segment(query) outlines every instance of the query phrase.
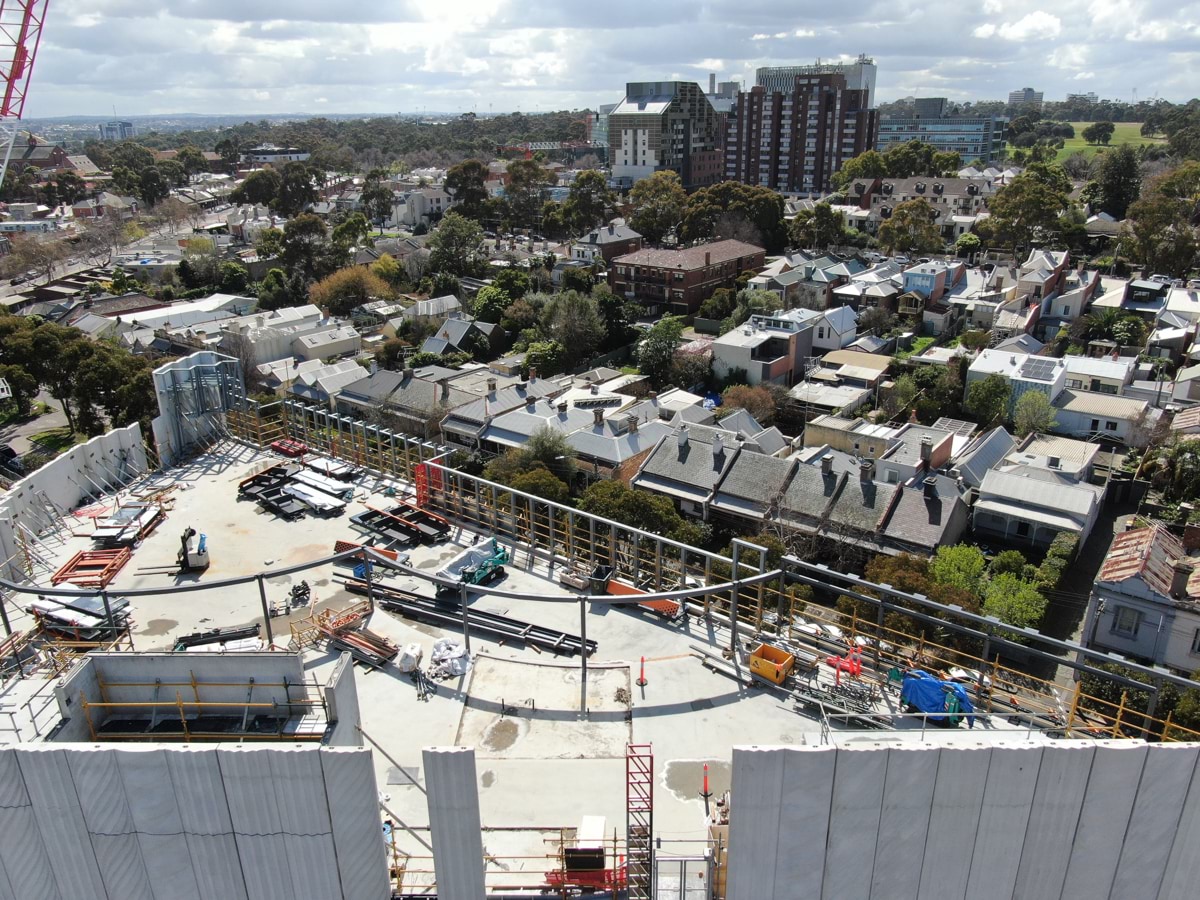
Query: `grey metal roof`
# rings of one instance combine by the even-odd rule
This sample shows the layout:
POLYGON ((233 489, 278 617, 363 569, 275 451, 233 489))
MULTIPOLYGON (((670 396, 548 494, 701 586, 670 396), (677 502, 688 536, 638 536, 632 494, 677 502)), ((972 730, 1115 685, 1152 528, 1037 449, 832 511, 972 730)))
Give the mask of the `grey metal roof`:
POLYGON ((1000 463, 1016 445, 1015 439, 1002 427, 997 427, 975 438, 953 462, 964 482, 972 487, 979 487, 986 473, 1000 463))
POLYGON ((986 473, 979 490, 980 501, 991 499, 1012 503, 1030 510, 1043 509, 1085 518, 1098 502, 1102 488, 1086 484, 1078 484, 1049 472, 1028 467, 1004 471, 992 470, 986 473))

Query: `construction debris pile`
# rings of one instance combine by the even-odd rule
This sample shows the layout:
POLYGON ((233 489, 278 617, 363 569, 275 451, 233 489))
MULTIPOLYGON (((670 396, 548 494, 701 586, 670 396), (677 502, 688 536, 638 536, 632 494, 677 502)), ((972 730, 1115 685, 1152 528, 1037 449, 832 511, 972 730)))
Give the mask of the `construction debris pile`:
POLYGON ((431 662, 429 670, 430 676, 443 680, 464 675, 470 670, 471 664, 470 654, 463 645, 449 639, 440 639, 434 645, 431 655, 431 662))

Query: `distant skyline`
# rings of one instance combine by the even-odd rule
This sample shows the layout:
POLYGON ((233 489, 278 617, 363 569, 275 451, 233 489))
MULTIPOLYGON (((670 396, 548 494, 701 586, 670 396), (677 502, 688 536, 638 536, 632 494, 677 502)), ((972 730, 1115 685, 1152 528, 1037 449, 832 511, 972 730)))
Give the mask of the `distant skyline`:
POLYGON ((1016 88, 1032 86, 1052 101, 1092 90, 1102 98, 1187 100, 1200 93, 1200 2, 1170 3, 1165 0, 1063 0, 1054 4, 1021 0, 872 0, 854 5, 769 0, 704 0, 700 2, 612 0, 586 5, 558 0, 446 0, 335 4, 310 0, 182 0, 57 0, 51 5, 25 111, 27 118, 81 115, 213 114, 247 116, 292 113, 540 112, 587 107, 619 101, 627 80, 690 80, 706 84, 709 73, 753 83, 754 68, 871 55, 878 64, 877 100, 943 95, 953 100, 1002 100, 1016 88))

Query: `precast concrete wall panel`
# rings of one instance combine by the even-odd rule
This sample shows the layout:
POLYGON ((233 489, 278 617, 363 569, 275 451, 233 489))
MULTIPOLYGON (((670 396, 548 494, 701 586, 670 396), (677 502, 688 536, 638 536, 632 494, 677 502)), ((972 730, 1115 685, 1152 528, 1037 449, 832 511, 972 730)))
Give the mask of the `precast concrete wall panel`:
POLYGON ((989 747, 969 748, 943 748, 938 750, 940 758, 921 875, 920 900, 961 900, 965 895, 992 751, 989 747))
POLYGON ((221 771, 218 763, 216 746, 175 748, 165 751, 172 783, 178 802, 178 808, 184 833, 209 836, 230 835, 234 831, 224 790, 214 790, 221 782, 221 771))
POLYGON ((1097 897, 1107 897, 1112 886, 1119 856, 1139 786, 1146 755, 1146 746, 1139 744, 1122 745, 1118 742, 1110 742, 1096 747, 1061 897, 1065 900, 1093 900, 1097 897))
POLYGON ((4 869, 3 889, 10 892, 4 899, 22 900, 32 897, 54 900, 61 897, 20 769, 15 749, 0 749, 0 865, 4 869))
POLYGON ((870 896, 877 839, 880 827, 881 803, 887 773, 888 753, 863 749, 845 750, 837 755, 829 822, 829 833, 824 865, 825 872, 821 895, 827 900, 840 900, 851 897, 865 898, 870 896))
POLYGON ((204 899, 219 897, 231 900, 247 900, 246 880, 240 858, 238 844, 232 833, 217 835, 187 834, 186 842, 200 894, 204 899))
POLYGON ((1015 884, 1017 869, 1027 827, 1043 749, 1040 745, 1031 744, 1023 747, 997 747, 992 749, 974 849, 970 861, 967 895, 980 900, 1011 900, 1015 884))
POLYGON ((270 756, 271 778, 274 787, 280 822, 295 893, 296 900, 327 900, 340 895, 337 866, 320 755, 300 750, 281 748, 270 756))
POLYGON ((379 799, 371 752, 364 748, 326 748, 320 754, 339 876, 344 900, 386 900, 391 894, 388 878, 387 861, 379 814, 379 799))
POLYGON ((939 755, 936 751, 919 747, 891 747, 886 752, 886 771, 881 803, 879 836, 887 836, 887 840, 876 840, 870 897, 874 900, 918 900, 922 867, 934 790, 937 779, 939 755))
POLYGON ((775 883, 776 857, 779 847, 781 792, 786 748, 764 747, 745 747, 733 749, 733 769, 731 781, 731 798, 737 798, 730 820, 730 846, 739 848, 738 865, 729 869, 727 887, 729 900, 745 900, 772 896, 775 883))
POLYGON ((148 877, 157 898, 171 897, 180 900, 201 900, 165 751, 152 747, 123 746, 120 752, 114 754, 148 877))
POLYGON ((780 794, 783 804, 776 841, 784 834, 792 836, 798 843, 799 852, 777 852, 775 871, 777 883, 794 885, 799 897, 821 897, 836 757, 820 750, 802 747, 784 755, 784 768, 780 794))
POLYGON ((117 760, 117 753, 111 748, 84 747, 65 755, 83 814, 83 818, 108 895, 133 900, 155 900, 136 834, 135 824, 128 804, 117 760))
POLYGON ((1183 810, 1174 837, 1159 896, 1160 900, 1193 900, 1197 893, 1197 887, 1200 883, 1200 764, 1194 771, 1183 810))
MULTIPOLYGON (((1140 900, 1148 896, 1156 896, 1164 874, 1195 768, 1200 746, 1183 746, 1155 745, 1148 748, 1140 785, 1123 844, 1109 900, 1140 900)), ((1200 895, 1200 884, 1195 891, 1200 895)))
POLYGON ((271 770, 270 751, 236 748, 220 748, 217 753, 248 896, 252 900, 284 900, 293 896, 294 892, 271 770))
POLYGON ((435 861, 435 875, 439 900, 479 900, 485 896, 482 839, 474 749, 465 747, 434 747, 423 750, 431 840, 435 861))
POLYGON ((1059 897, 1064 882, 1095 751, 1090 744, 1060 744, 1043 748, 1018 868, 1013 900, 1036 900, 1059 897))
POLYGON ((35 745, 21 749, 18 762, 60 892, 69 898, 105 897, 104 885, 86 827, 65 751, 44 746, 35 745))

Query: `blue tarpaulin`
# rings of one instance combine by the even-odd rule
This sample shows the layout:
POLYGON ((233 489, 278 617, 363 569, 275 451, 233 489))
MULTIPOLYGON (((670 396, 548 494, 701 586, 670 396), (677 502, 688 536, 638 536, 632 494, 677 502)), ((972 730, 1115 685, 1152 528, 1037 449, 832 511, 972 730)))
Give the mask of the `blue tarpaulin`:
POLYGON ((940 724, 957 724, 959 715, 966 714, 969 727, 974 725, 973 706, 964 688, 958 683, 945 681, 925 671, 913 670, 904 675, 901 691, 901 702, 925 713, 947 713, 928 717, 930 721, 940 724))

